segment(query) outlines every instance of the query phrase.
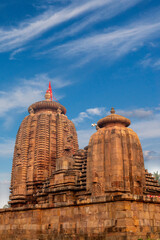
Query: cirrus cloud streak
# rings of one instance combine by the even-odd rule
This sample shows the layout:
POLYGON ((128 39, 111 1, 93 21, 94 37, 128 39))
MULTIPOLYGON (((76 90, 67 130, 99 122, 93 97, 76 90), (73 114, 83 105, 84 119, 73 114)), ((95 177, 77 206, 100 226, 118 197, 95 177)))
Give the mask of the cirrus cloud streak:
POLYGON ((114 60, 130 52, 135 50, 135 48, 141 47, 149 40, 154 39, 160 36, 159 30, 160 26, 160 19, 158 16, 155 20, 150 22, 149 19, 142 21, 136 22, 128 26, 122 27, 105 33, 97 33, 93 35, 78 39, 62 45, 53 48, 48 51, 46 51, 42 54, 48 54, 49 52, 53 54, 57 52, 62 56, 67 58, 68 57, 81 57, 88 61, 99 56, 109 56, 109 60, 114 60))
POLYGON ((70 20, 78 17, 86 13, 92 12, 104 7, 109 6, 113 12, 118 10, 116 9, 122 9, 122 11, 128 7, 133 6, 142 0, 134 0, 130 4, 128 0, 119 1, 115 0, 88 0, 86 1, 76 1, 61 9, 57 8, 50 9, 42 14, 36 17, 26 21, 22 22, 17 26, 6 29, 1 27, 0 30, 0 52, 4 52, 20 47, 30 41, 39 36, 50 29, 70 20))

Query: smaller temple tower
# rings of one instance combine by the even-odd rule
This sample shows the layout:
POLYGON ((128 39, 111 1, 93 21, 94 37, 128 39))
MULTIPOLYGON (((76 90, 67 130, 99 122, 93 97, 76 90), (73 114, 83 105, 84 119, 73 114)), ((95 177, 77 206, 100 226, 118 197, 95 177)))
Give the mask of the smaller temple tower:
POLYGON ((127 127, 131 124, 130 120, 122 116, 115 114, 115 111, 112 107, 111 111, 111 115, 105 117, 99 120, 97 124, 99 130, 90 138, 88 150, 87 167, 87 190, 94 195, 115 194, 129 193, 139 195, 143 195, 144 190, 145 186, 145 175, 144 162, 142 150, 140 142, 138 137, 136 133, 131 129, 127 127))

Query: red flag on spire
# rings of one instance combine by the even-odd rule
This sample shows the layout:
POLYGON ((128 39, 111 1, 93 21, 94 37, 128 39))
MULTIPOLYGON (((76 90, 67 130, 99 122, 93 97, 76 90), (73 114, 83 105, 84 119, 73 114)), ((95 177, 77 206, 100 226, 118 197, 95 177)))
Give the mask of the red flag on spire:
POLYGON ((52 96, 58 103, 58 100, 54 97, 52 93, 51 82, 49 82, 49 86, 46 92, 49 92, 50 94, 51 100, 52 102, 52 96))
POLYGON ((48 91, 50 92, 51 100, 52 102, 52 93, 51 82, 49 82, 49 86, 48 91))

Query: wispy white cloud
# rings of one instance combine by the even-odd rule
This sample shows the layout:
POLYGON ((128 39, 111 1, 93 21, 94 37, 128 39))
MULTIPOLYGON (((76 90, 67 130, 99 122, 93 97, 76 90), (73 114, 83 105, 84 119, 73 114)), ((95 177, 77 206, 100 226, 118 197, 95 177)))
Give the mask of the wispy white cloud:
POLYGON ((97 107, 95 108, 90 108, 85 111, 90 115, 95 115, 100 116, 106 112, 105 109, 105 107, 98 107, 100 108, 97 107))
POLYGON ((145 161, 148 161, 153 160, 158 158, 160 161, 160 153, 158 153, 154 151, 145 150, 144 152, 143 150, 143 153, 145 161))
POLYGON ((25 85, 28 85, 34 87, 40 87, 44 89, 45 89, 46 85, 46 83, 52 82, 53 86, 54 89, 58 89, 63 88, 72 84, 73 84, 73 82, 69 80, 65 80, 60 77, 51 77, 46 73, 42 73, 40 74, 36 74, 33 78, 27 79, 21 79, 25 85))
POLYGON ((59 39, 63 38, 63 39, 69 36, 76 36, 74 35, 82 31, 85 31, 86 28, 91 26, 99 22, 112 18, 122 12, 132 7, 142 0, 131 1, 125 0, 121 0, 119 1, 112 1, 108 3, 107 7, 103 7, 103 9, 98 9, 98 11, 92 13, 86 16, 82 19, 78 21, 77 21, 68 27, 63 30, 59 31, 61 32, 56 33, 51 37, 45 40, 44 39, 41 45, 40 43, 40 47, 44 45, 48 44, 59 39))
POLYGON ((154 59, 156 58, 148 57, 149 56, 146 57, 142 60, 140 62, 141 65, 146 68, 146 67, 150 67, 155 69, 160 70, 160 58, 154 59))
MULTIPOLYGON (((39 10, 40 9, 48 9, 48 7, 56 6, 54 5, 56 4, 63 4, 65 7, 68 3, 69 5, 72 1, 73 3, 73 0, 39 0, 38 1, 34 1, 34 3, 32 3, 32 6, 39 10)), ((74 0, 74 1, 78 1, 76 0, 74 0)))
POLYGON ((99 107, 87 109, 86 110, 85 112, 80 112, 78 116, 78 117, 72 119, 73 122, 77 125, 81 122, 82 122, 86 119, 93 119, 93 116, 100 116, 104 114, 105 112, 106 114, 106 111, 104 107, 99 107))
POLYGON ((128 110, 117 110, 116 113, 124 116, 127 117, 141 119, 145 118, 143 119, 145 119, 149 117, 153 116, 153 110, 149 109, 139 108, 138 109, 128 110))
POLYGON ((98 56, 109 56, 109 60, 113 60, 118 58, 126 54, 131 51, 134 51, 145 44, 149 40, 154 39, 160 36, 159 30, 160 26, 160 20, 159 16, 155 16, 155 19, 146 19, 139 21, 137 21, 129 25, 112 30, 110 28, 108 32, 100 33, 96 33, 93 35, 81 38, 77 40, 71 41, 65 44, 55 47, 48 51, 44 52, 48 54, 49 52, 53 54, 56 52, 59 52, 60 56, 66 57, 70 57, 72 56, 85 58, 89 61, 94 58, 98 56))
MULTIPOLYGON (((70 81, 65 81, 60 78, 61 77, 53 78, 48 76, 50 75, 46 74, 38 74, 33 77, 34 78, 26 79, 20 79, 19 84, 10 90, 4 91, 0 94, 0 117, 1 117, 8 112, 14 109, 16 109, 16 111, 21 111, 19 110, 25 111, 28 106, 34 102, 37 101, 44 99, 44 95, 46 90, 47 90, 49 81, 51 81, 52 85, 55 89, 62 88, 71 84, 73 83, 70 81)), ((62 96, 55 94, 55 96, 58 100, 62 98, 64 96, 62 96)))
POLYGON ((15 56, 19 53, 25 50, 25 48, 19 48, 15 50, 11 53, 11 54, 9 58, 11 60, 15 60, 16 59, 15 56))
MULTIPOLYGON (((75 18, 88 12, 94 11, 104 7, 112 3, 112 4, 116 5, 120 1, 114 0, 89 0, 85 1, 76 1, 61 9, 57 9, 51 10, 45 12, 41 15, 37 17, 23 22, 16 27, 13 27, 9 29, 1 28, 0 31, 0 50, 1 52, 8 51, 14 49, 23 45, 27 42, 37 37, 48 30, 56 26, 75 18)), ((134 0, 132 4, 128 4, 129 5, 133 5, 140 1, 136 0, 134 0)), ((124 5, 124 1, 127 3, 129 1, 123 0, 125 1, 120 0, 121 4, 124 5)))

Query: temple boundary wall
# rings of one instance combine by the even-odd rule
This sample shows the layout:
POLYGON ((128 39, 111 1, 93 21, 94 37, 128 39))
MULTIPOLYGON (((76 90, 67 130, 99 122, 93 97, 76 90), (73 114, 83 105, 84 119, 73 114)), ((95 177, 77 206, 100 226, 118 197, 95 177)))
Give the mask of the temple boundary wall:
POLYGON ((111 197, 112 196, 91 197, 87 199, 82 199, 74 205, 68 205, 65 203, 58 203, 55 205, 42 205, 28 206, 16 208, 0 209, 0 239, 3 240, 30 240, 28 239, 37 240, 65 240, 67 239, 78 240, 134 240, 151 238, 152 239, 156 239, 160 238, 160 200, 158 197, 152 198, 149 196, 138 196, 128 195, 124 195, 111 197))

